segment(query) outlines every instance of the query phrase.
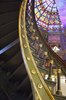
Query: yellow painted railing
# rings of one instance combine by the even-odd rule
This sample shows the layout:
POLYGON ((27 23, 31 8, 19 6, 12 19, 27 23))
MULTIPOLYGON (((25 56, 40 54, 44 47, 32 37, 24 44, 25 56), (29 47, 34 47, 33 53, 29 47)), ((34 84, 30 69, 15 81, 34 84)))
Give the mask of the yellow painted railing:
POLYGON ((33 96, 34 100, 54 100, 54 98, 49 90, 47 86, 42 78, 42 77, 39 71, 38 72, 38 68, 37 68, 34 60, 31 52, 28 40, 26 28, 26 22, 25 18, 26 16, 26 12, 27 0, 23 0, 22 4, 21 5, 19 16, 19 34, 20 42, 21 50, 23 58, 27 72, 30 80, 33 92, 33 96))

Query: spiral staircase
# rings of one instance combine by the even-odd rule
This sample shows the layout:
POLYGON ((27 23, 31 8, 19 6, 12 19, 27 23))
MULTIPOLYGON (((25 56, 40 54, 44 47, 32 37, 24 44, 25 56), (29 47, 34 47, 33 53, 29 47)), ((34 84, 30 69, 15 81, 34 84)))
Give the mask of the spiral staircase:
POLYGON ((13 99, 18 100, 32 100, 32 96, 30 84, 29 79, 27 75, 21 54, 20 46, 19 42, 18 31, 18 18, 20 5, 22 1, 20 0, 1 0, 0 3, 0 100, 15 100, 13 99))
MULTIPOLYGON (((48 55, 48 59, 53 60, 56 65, 59 68, 61 64, 64 68, 66 65, 58 55, 53 52, 46 41, 46 40, 43 39, 39 30, 36 24, 34 13, 34 0, 30 1, 24 0, 0 0, 0 100, 38 100, 65 100, 66 98, 66 97, 56 95, 55 94, 53 98, 53 95, 48 88, 49 86, 53 87, 57 84, 54 82, 53 82, 49 79, 50 80, 46 80, 45 81, 44 76, 46 73, 49 74, 49 68, 44 67, 44 63, 47 57, 47 55, 45 55, 46 51, 48 55), (18 22, 19 24, 19 33, 18 30, 18 22), (19 39, 20 37, 20 41, 19 43, 19 39), (20 7, 21 4, 21 9, 20 7), (20 8, 20 13, 19 11, 20 8), (18 18, 19 15, 19 20, 18 18)), ((62 68, 63 72, 65 71, 62 68)), ((50 74, 49 77, 50 78, 50 74)))

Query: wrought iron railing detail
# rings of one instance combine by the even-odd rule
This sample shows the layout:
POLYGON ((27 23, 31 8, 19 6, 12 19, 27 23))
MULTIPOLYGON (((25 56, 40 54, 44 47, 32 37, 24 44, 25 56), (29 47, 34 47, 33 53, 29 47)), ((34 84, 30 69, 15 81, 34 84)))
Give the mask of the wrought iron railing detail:
POLYGON ((51 93, 46 84, 42 78, 42 77, 37 67, 34 59, 32 55, 31 49, 30 48, 28 39, 27 35, 26 24, 26 12, 27 8, 26 10, 28 0, 27 2, 27 0, 23 0, 22 4, 21 5, 19 16, 19 34, 20 42, 21 50, 23 58, 27 72, 29 76, 32 87, 34 100, 54 100, 54 98, 51 93))

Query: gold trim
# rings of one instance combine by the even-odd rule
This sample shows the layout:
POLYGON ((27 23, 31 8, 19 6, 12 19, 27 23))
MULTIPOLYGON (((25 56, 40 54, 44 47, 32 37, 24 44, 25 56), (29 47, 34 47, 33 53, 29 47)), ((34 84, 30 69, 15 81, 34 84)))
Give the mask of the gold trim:
POLYGON ((38 84, 38 88, 41 89, 43 87, 42 84, 38 84))
POLYGON ((30 57, 27 57, 27 60, 30 61, 30 57))
POLYGON ((33 73, 31 74, 35 74, 36 73, 35 70, 30 71, 33 73))
POLYGON ((22 33, 22 37, 25 38, 25 37, 22 33))
POLYGON ((24 48, 27 48, 27 45, 24 44, 24 48))

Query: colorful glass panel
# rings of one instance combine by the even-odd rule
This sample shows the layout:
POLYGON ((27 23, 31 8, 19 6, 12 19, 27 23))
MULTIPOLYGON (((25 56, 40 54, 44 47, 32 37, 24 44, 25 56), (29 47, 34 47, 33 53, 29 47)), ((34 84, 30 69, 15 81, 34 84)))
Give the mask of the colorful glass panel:
POLYGON ((62 27, 63 29, 62 25, 58 11, 56 4, 57 3, 53 0, 35 0, 35 7, 34 5, 35 9, 34 12, 35 10, 35 16, 38 27, 42 27, 44 31, 45 30, 48 31, 50 34, 50 32, 53 33, 51 32, 55 33, 53 32, 59 33, 59 31, 62 31, 62 27))

